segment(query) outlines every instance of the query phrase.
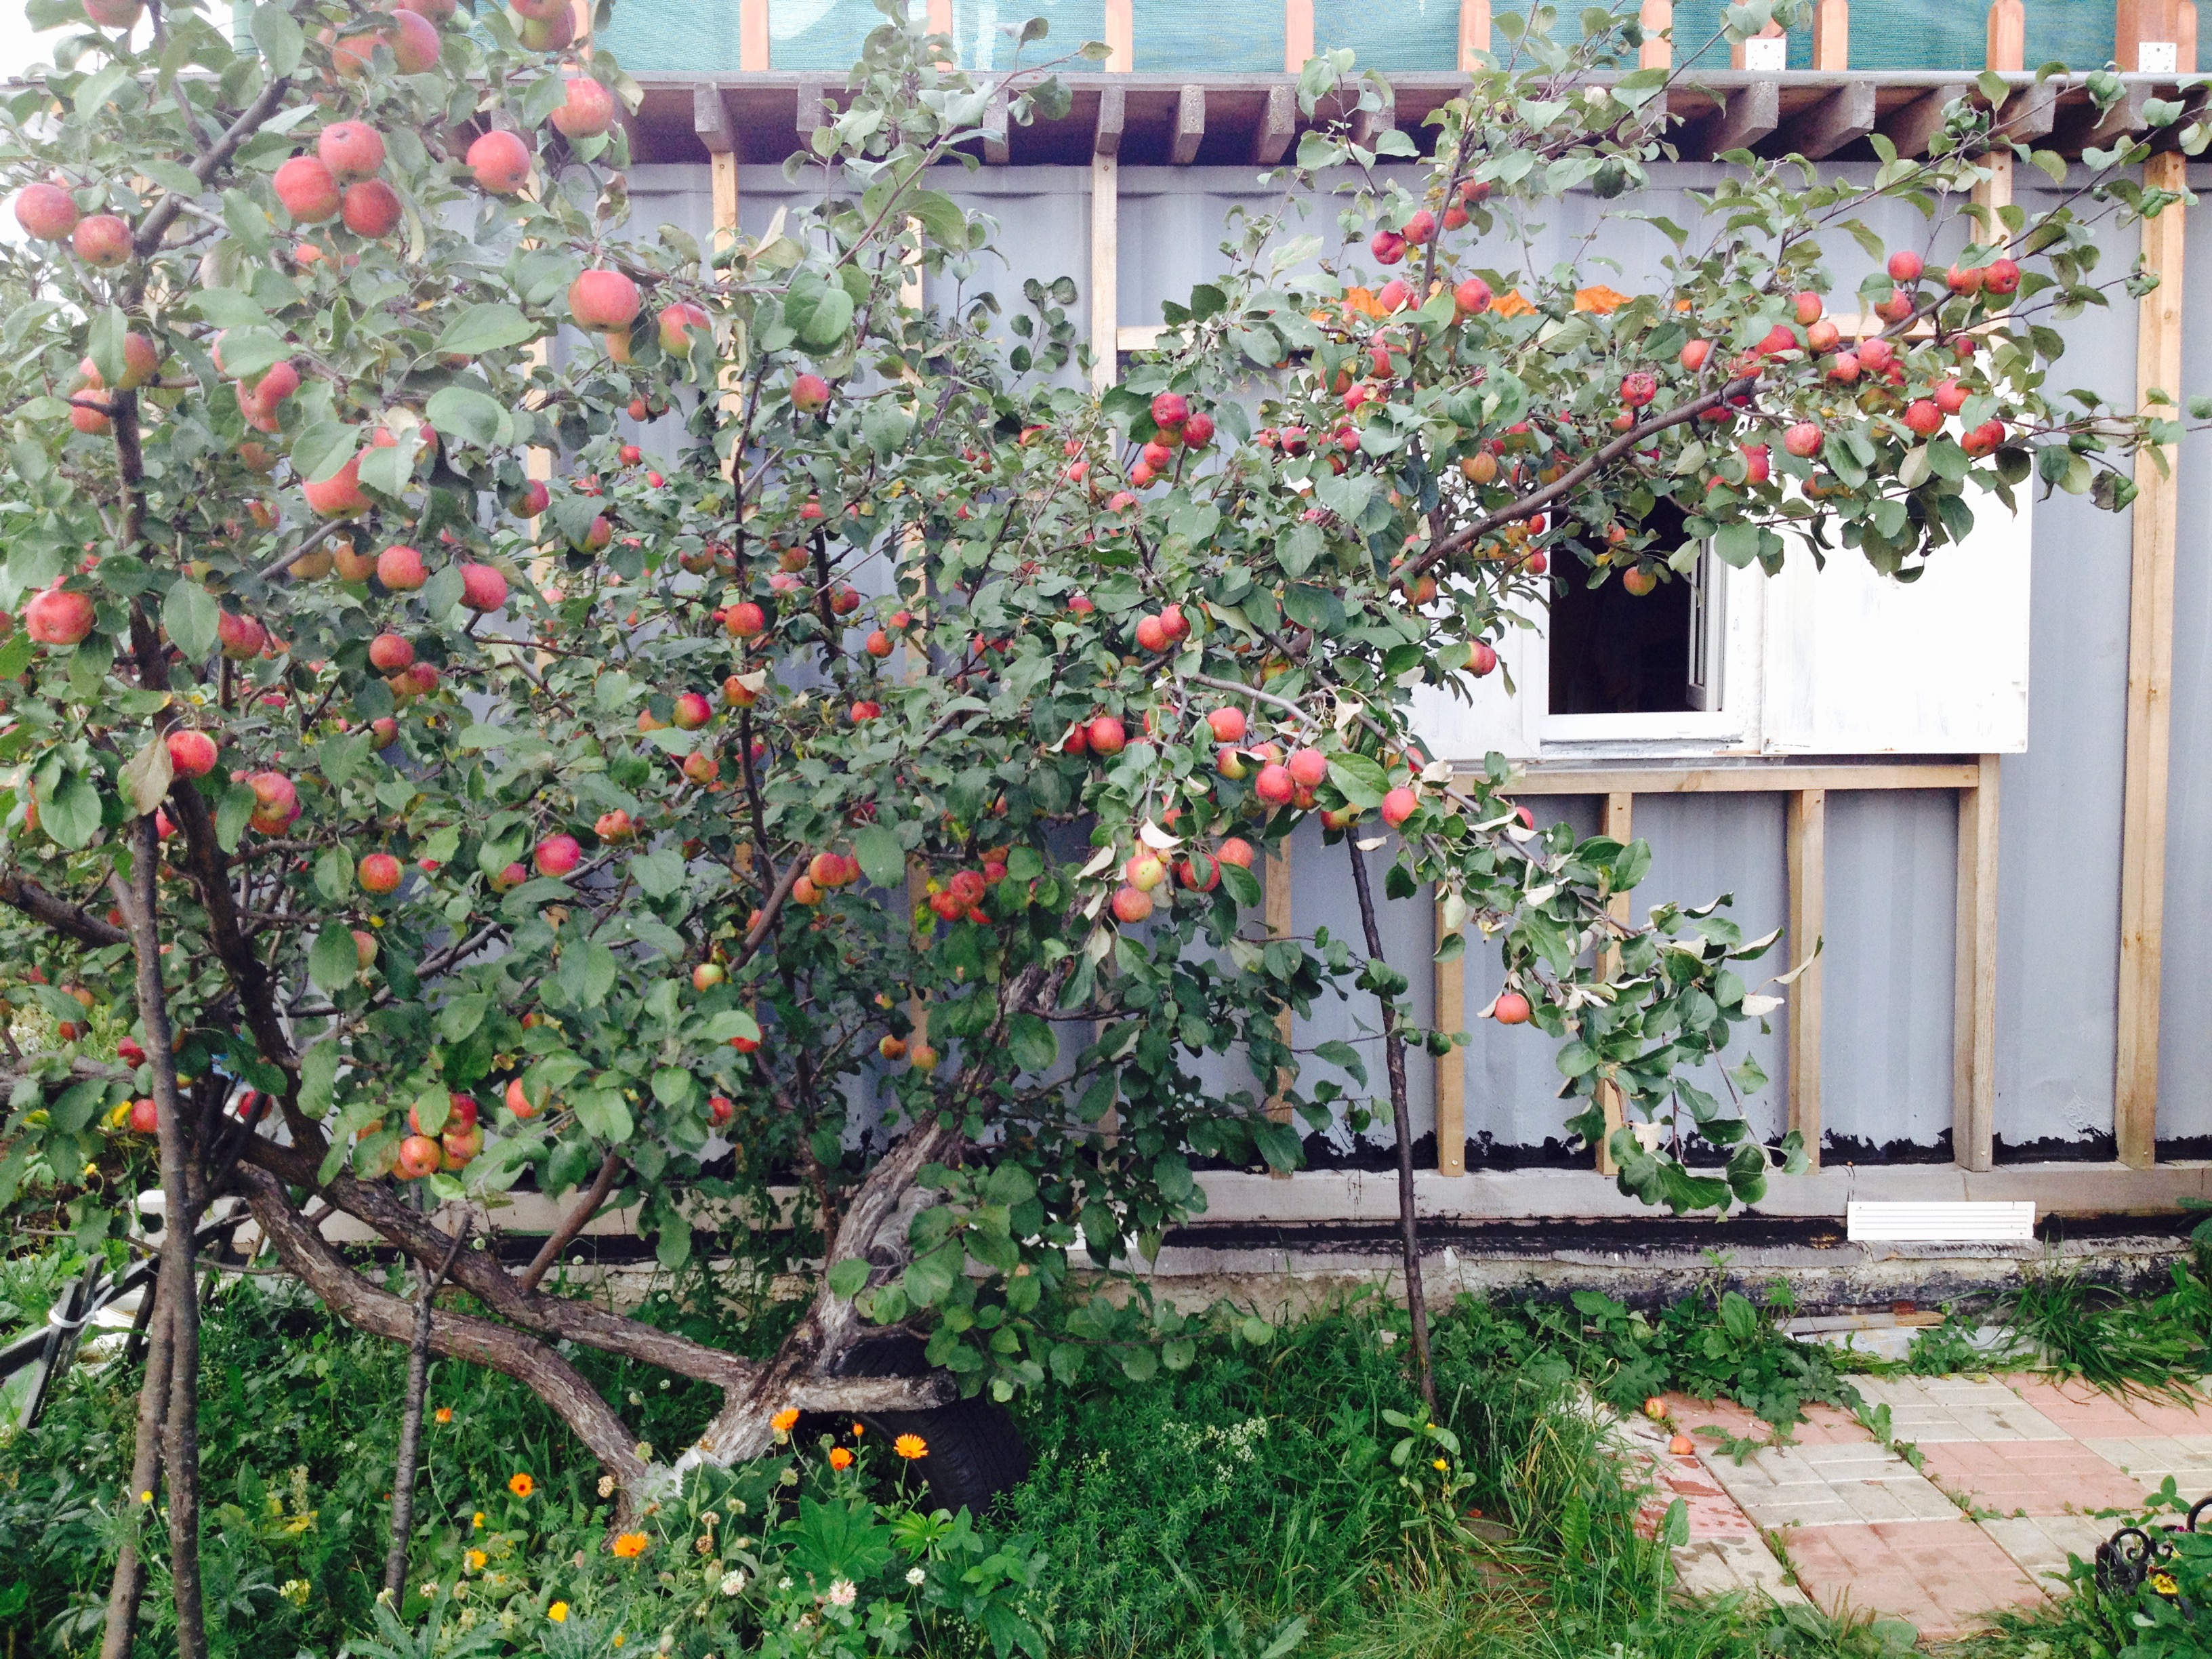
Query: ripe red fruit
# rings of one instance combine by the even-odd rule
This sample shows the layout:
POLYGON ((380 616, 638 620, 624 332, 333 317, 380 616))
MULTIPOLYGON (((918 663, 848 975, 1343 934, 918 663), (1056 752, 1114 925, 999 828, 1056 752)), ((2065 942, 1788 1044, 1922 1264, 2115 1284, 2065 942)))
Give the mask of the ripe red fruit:
POLYGON ((1127 737, 1125 726, 1119 718, 1110 715, 1101 715, 1093 719, 1084 730, 1090 750, 1096 754, 1109 757, 1120 753, 1126 745, 1127 737))
POLYGON ((1923 437, 1934 434, 1943 424, 1943 414, 1934 401, 1925 398, 1915 399, 1908 407, 1904 416, 1905 423, 1910 430, 1923 437))
POLYGON ((1233 836, 1223 840, 1216 850, 1215 856, 1222 864, 1232 865, 1247 870, 1250 869, 1255 859, 1255 852, 1251 846, 1241 838, 1233 836))
POLYGON ((1744 461, 1747 484, 1765 484, 1771 478, 1770 453, 1765 445, 1744 446, 1740 452, 1744 461))
POLYGON ((586 76, 572 76, 566 81, 564 102, 551 112, 550 118, 553 125, 570 139, 604 135, 616 120, 616 103, 612 93, 599 82, 586 76))
POLYGON ((1919 253, 1908 250, 1899 250, 1889 256, 1886 266, 1887 272, 1893 282, 1903 284, 1918 282, 1925 267, 1919 253))
POLYGON ((1887 369, 1894 360, 1895 348, 1889 339, 1877 336, 1863 341, 1857 349, 1858 361, 1866 370, 1879 374, 1887 369))
POLYGON ((368 240, 380 240, 395 230, 403 216, 402 203, 392 186, 382 179, 371 179, 352 184, 344 189, 342 209, 343 221, 349 230, 368 240))
POLYGON ((1992 453, 2003 443, 2006 430, 2002 422, 1993 419, 1981 424, 1965 434, 1960 440, 1961 447, 1968 455, 1978 458, 1992 453))
POLYGON ((1959 414, 1969 395, 1966 387, 1954 380, 1947 379, 1933 387, 1933 396, 1939 409, 1947 416, 1959 414))
POLYGON ((1188 637, 1190 632, 1189 622, 1179 604, 1170 603, 1160 613, 1160 622, 1171 641, 1180 641, 1188 637))
POLYGON ((1856 380, 1860 374, 1862 360, 1856 352, 1846 351, 1835 355, 1826 372, 1827 378, 1837 382, 1848 384, 1856 380))
POLYGON ((629 276, 618 270, 597 269, 582 271, 571 284, 568 298, 572 318, 580 327, 596 331, 626 330, 637 316, 642 301, 636 284, 629 276))
POLYGON ((49 183, 34 183, 25 187, 17 196, 15 211, 19 224, 28 236, 44 241, 59 241, 70 237, 81 220, 79 211, 70 191, 59 185, 49 183))
POLYGON ((1784 325, 1775 325, 1754 348, 1760 355, 1771 356, 1799 349, 1798 337, 1790 327, 1784 325))
POLYGON ((509 1080, 505 1091, 505 1105, 516 1118, 526 1121, 536 1115, 538 1109, 530 1101, 521 1077, 517 1077, 509 1080))
POLYGON ((1310 789, 1316 787, 1326 779, 1328 769, 1327 756, 1320 750, 1310 747, 1302 747, 1292 751, 1288 758, 1287 769, 1291 779, 1297 787, 1310 789))
POLYGON ((354 455, 331 477, 306 483, 302 490, 309 508, 325 517, 336 517, 367 512, 372 504, 359 482, 360 453, 354 455))
POLYGON ((1495 669, 1498 660, 1496 650, 1486 641, 1477 640, 1469 643, 1468 672, 1478 678, 1486 676, 1495 669))
POLYGON ((1954 263, 1947 270, 1945 280, 1949 291, 1957 295, 1972 295, 1980 293, 1986 274, 1983 267, 1963 267, 1954 263))
POLYGON ((1419 806, 1419 797, 1412 788, 1401 786, 1385 793, 1380 809, 1384 822, 1393 829, 1398 828, 1413 815, 1419 806))
POLYGON ((295 223, 305 224, 323 222, 339 216, 342 200, 339 185, 330 167, 317 156, 296 155, 277 167, 271 184, 277 198, 295 223))
POLYGON ((1809 458, 1818 453, 1823 441, 1823 430, 1818 424, 1808 421, 1794 423, 1786 429, 1783 445, 1789 454, 1800 458, 1809 458))
POLYGON ((679 729, 689 731, 702 728, 712 720, 712 708, 706 697, 697 692, 686 692, 676 697, 672 715, 673 724, 679 729))
POLYGON ((157 1133, 159 1127, 159 1113, 156 1102, 150 1097, 143 1097, 132 1103, 129 1121, 131 1128, 137 1133, 143 1134, 157 1133))
POLYGON ((876 629, 867 635, 864 647, 868 655, 878 659, 887 659, 893 652, 894 643, 888 634, 881 629, 876 629))
POLYGON ((435 1173, 442 1167, 443 1158, 438 1142, 420 1133, 404 1138, 399 1146, 394 1168, 394 1174, 404 1181, 417 1180, 435 1173))
POLYGON ((1235 744, 1243 741, 1247 727, 1247 718, 1243 709, 1233 706, 1225 706, 1212 710, 1206 716, 1206 722, 1213 738, 1220 743, 1235 744))
POLYGON ((374 666, 386 674, 410 667, 415 660, 415 651, 411 642, 401 636, 387 632, 373 637, 368 650, 368 659, 374 666))
POLYGON ((1376 303, 1385 315, 1390 314, 1411 304, 1413 291, 1403 279, 1393 277, 1376 293, 1376 303))
POLYGON ((724 614, 724 625, 726 632, 734 637, 746 639, 756 637, 764 631, 766 622, 765 613, 759 605, 751 601, 742 601, 727 608, 724 614))
POLYGON ((516 133, 496 128, 480 136, 471 143, 465 160, 480 187, 495 194, 509 195, 520 192, 528 182, 532 170, 532 150, 516 133))
POLYGON ((357 870, 357 878, 365 891, 379 896, 389 894, 396 890, 401 880, 402 868, 397 858, 388 853, 372 853, 361 858, 357 870))
POLYGON ((1478 277, 1471 277, 1458 283, 1452 291, 1456 314, 1462 318, 1479 314, 1489 309, 1493 301, 1492 291, 1487 283, 1478 277))
POLYGON ((1528 1022, 1531 1014, 1530 1005, 1526 996, 1517 991, 1507 990, 1499 995, 1493 1006, 1493 1017, 1500 1024, 1516 1024, 1528 1022))
POLYGON ((1437 222, 1434 214, 1425 208, 1416 211, 1407 221, 1401 232, 1405 242, 1414 246, 1424 246, 1434 237, 1437 222))
POLYGON ((368 178, 380 170, 386 158, 386 147, 380 133, 373 126, 357 120, 341 120, 324 128, 317 140, 317 156, 340 182, 368 178))
POLYGON ((1164 431, 1182 427, 1187 421, 1190 414, 1188 401, 1182 395, 1170 392, 1164 392, 1155 395, 1151 403, 1150 412, 1155 425, 1164 431))
POLYGON ((548 837, 539 843, 533 854, 533 863, 540 875, 556 878, 566 876, 576 868, 581 859, 581 846, 574 836, 562 833, 548 837))
POLYGON ((218 611, 218 637, 223 656, 233 660, 246 660, 258 655, 268 643, 268 635, 264 628, 256 620, 226 611, 218 611))
POLYGON ((1370 252, 1377 262, 1384 265, 1394 265, 1403 259, 1407 245, 1406 238, 1395 231, 1382 228, 1375 233, 1370 242, 1370 252))
POLYGON ((1134 886, 1124 885, 1117 890, 1112 901, 1113 912, 1117 920, 1125 924, 1139 923, 1149 918, 1153 911, 1153 900, 1149 893, 1134 886))
POLYGON ((1215 431, 1215 422, 1210 416, 1202 411, 1191 414, 1182 428, 1182 441, 1186 447, 1194 450, 1205 448, 1212 442, 1215 431))
POLYGON ((181 728, 170 733, 166 741, 174 775, 185 778, 196 778, 207 775, 216 764, 218 754, 217 744, 204 732, 191 728, 181 728))
POLYGON ((1213 891, 1220 881, 1220 861, 1212 856, 1199 854, 1177 861, 1175 871, 1177 882, 1187 890, 1208 892, 1213 891))
POLYGON ((413 548, 401 544, 395 544, 382 550, 376 560, 376 575, 384 586, 394 592, 416 591, 427 582, 427 573, 420 553, 413 548))
POLYGON ((1289 769, 1279 763, 1271 762, 1261 766, 1254 781, 1253 788, 1255 798, 1270 805, 1279 805, 1289 802, 1296 792, 1296 786, 1289 769))
POLYGON ((1806 331, 1808 349, 1815 354, 1826 354, 1833 350, 1842 338, 1840 328, 1834 322, 1823 319, 1812 324, 1806 331))
POLYGON ((2018 264, 2008 258, 1998 258, 1984 268, 1983 286, 1985 293, 2000 295, 2008 295, 2016 292, 2020 285, 2021 271, 2018 264))
POLYGON ((1802 291, 1792 295, 1793 311, 1796 319, 1800 325, 1808 327, 1819 321, 1822 316, 1824 308, 1821 295, 1808 291, 1802 291))
POLYGON ((792 388, 792 401, 795 409, 806 413, 817 413, 825 408, 830 398, 830 387, 824 377, 809 373, 795 377, 792 388))
POLYGON ((1138 620, 1134 631, 1135 643, 1143 649, 1153 653, 1165 652, 1173 646, 1174 641, 1159 617, 1148 615, 1138 620))
POLYGON ((497 611, 507 602, 509 591, 507 579, 495 567, 477 562, 464 562, 459 567, 463 582, 461 601, 463 606, 481 612, 497 611))
POLYGON ((77 258, 98 269, 114 269, 126 263, 133 253, 129 227, 119 216, 102 213, 79 221, 71 236, 71 246, 77 258))
POLYGON ((1876 315, 1886 322, 1893 323, 1904 321, 1911 315, 1915 307, 1912 295, 1906 289, 1893 288, 1889 297, 1875 307, 1876 315))
POLYGON ((1703 339, 1692 339, 1682 347, 1677 358, 1682 368, 1693 373, 1702 368, 1711 356, 1711 343, 1703 339))
POLYGON ((65 589, 58 583, 37 594, 25 607, 23 614, 27 634, 36 643, 59 646, 76 646, 90 634, 94 618, 94 606, 89 595, 65 589))
POLYGON ((1649 404, 1656 396, 1657 386, 1656 378, 1648 372, 1636 371, 1625 375, 1621 380, 1620 392, 1622 403, 1628 407, 1636 408, 1649 404))

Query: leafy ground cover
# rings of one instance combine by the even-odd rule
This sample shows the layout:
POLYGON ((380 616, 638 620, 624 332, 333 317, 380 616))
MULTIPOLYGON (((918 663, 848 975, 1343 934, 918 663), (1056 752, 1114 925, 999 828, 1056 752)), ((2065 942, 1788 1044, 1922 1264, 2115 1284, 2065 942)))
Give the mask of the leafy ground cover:
MULTIPOLYGON (((428 1659, 447 1654, 877 1654, 1249 1659, 1482 1655, 1512 1659, 1883 1655, 1898 1627, 1682 1598, 1669 1582, 1665 1525, 1638 1528, 1645 1494, 1610 1451, 1592 1397, 1624 1407, 1669 1388, 1737 1400, 1784 1434, 1810 1401, 1857 1406, 1852 1374, 1875 1363, 1787 1337, 1788 1301, 1715 1288, 1647 1312, 1585 1291, 1567 1301, 1462 1301, 1436 1326, 1437 1417, 1420 1415, 1401 1311, 1370 1298, 1286 1327, 1217 1319, 1191 1366, 1140 1382, 1041 1392, 1018 1407, 1036 1465, 1025 1484, 981 1517, 930 1510, 911 1459, 864 1436, 800 1434, 770 1458, 704 1475, 617 1535, 596 1466, 552 1414, 513 1379, 445 1360, 435 1368, 407 1590, 396 1607, 378 1605, 405 1352, 348 1330, 278 1278, 231 1280, 209 1311, 202 1431, 210 1479, 205 1575, 212 1652, 428 1659)), ((119 1528, 113 1501, 128 1456, 137 1377, 117 1364, 80 1368, 38 1428, 0 1441, 0 1632, 21 1659, 94 1650, 119 1528)), ((1968 1644, 1974 1659, 2154 1659, 2199 1650, 2172 1595, 2101 1594, 2086 1573, 2072 1598, 1968 1644), (2156 1616, 2142 1630, 2126 1623, 2138 1600, 2156 1616)), ((627 1362, 580 1355, 590 1377, 664 1449, 682 1445, 714 1409, 711 1389, 627 1362)), ((2171 1287, 2105 1311, 2171 1346, 2206 1337, 2204 1281, 2194 1260, 2177 1266, 2171 1287)), ((36 1320, 73 1269, 58 1251, 0 1264, 0 1321, 36 1320)), ((706 1331, 697 1279, 657 1292, 647 1313, 706 1331)), ((2018 1328, 2034 1336, 2055 1297, 2092 1293, 2039 1282, 2016 1299, 2018 1328)), ((1925 1333, 1908 1367, 1935 1370, 1959 1345, 1953 1328, 1925 1333)), ((174 1644, 158 1592, 136 1650, 150 1656, 174 1644)), ((2192 1597, 2212 1566, 2187 1553, 2171 1566, 2192 1597)))

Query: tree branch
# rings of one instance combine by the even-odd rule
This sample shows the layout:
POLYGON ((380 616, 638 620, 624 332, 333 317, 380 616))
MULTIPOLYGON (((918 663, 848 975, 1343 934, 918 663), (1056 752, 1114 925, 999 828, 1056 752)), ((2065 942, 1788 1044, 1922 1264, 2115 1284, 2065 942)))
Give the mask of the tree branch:
POLYGON ((0 901, 41 924, 88 945, 101 947, 127 943, 131 935, 78 906, 53 896, 29 876, 0 875, 0 901))
POLYGON ((566 1247, 578 1237, 612 1193, 623 1164, 619 1150, 610 1148, 590 1188, 548 1237, 516 1282, 524 1292, 532 1292, 566 1247))

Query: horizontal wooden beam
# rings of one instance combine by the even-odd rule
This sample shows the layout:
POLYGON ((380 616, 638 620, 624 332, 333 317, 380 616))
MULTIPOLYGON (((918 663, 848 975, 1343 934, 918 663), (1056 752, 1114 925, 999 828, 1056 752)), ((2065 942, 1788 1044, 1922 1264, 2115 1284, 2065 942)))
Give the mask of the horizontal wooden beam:
POLYGON ((1737 149, 1749 149, 1771 135, 1780 125, 1780 86, 1778 81, 1765 78, 1726 89, 1724 106, 1717 110, 1706 125, 1703 146, 1717 155, 1737 149))
POLYGON ((1296 135, 1297 112, 1295 92, 1287 86, 1269 88, 1260 120, 1255 130, 1250 161, 1254 166, 1273 167, 1280 163, 1296 135))
POLYGON ((1876 89, 1869 83, 1852 81, 1837 88, 1817 104, 1791 119, 1780 131, 1779 148, 1814 161, 1824 159, 1874 131, 1877 112, 1876 89))
POLYGON ((1972 94, 1971 83, 1962 82, 1935 88, 1880 123, 1880 131, 1902 157, 1917 158, 1927 155, 1931 139, 1944 128, 1946 110, 1954 102, 1972 94))
POLYGON ((1170 148, 1170 161, 1175 166, 1188 166, 1194 161, 1205 137, 1206 116, 1206 95, 1202 85, 1186 85, 1178 95, 1175 130, 1170 148))
POLYGON ((1514 795, 1650 794, 1742 793, 1792 793, 1811 789, 1838 791, 1972 788, 1981 775, 1977 763, 1794 764, 1686 767, 1531 767, 1508 791, 1514 795))

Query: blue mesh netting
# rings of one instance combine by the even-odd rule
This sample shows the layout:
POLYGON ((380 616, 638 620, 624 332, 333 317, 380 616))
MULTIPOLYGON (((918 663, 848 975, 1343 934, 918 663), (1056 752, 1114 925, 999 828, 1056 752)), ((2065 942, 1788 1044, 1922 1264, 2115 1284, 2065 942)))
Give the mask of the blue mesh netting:
MULTIPOLYGON (((1283 68, 1282 0, 1134 0, 1134 68, 1140 72, 1274 72, 1283 68)), ((1856 0, 1851 9, 1850 59, 1854 69, 1974 70, 1984 61, 1985 0, 1856 0)), ((1458 0, 1314 0, 1316 47, 1352 46, 1361 66, 1401 71, 1450 70, 1456 52, 1458 0)), ((622 0, 603 39, 632 70, 720 70, 738 69, 738 0, 622 0)), ((1049 20, 1050 35, 1023 55, 1029 63, 1057 57, 1104 34, 1104 0, 954 0, 953 30, 963 63, 979 69, 1005 69, 1012 59, 1012 29, 1035 15, 1049 20)), ((842 72, 856 59, 866 35, 883 20, 870 0, 768 0, 773 68, 842 72)), ((2079 70, 2100 66, 2112 56, 2114 36, 2113 0, 2032 0, 2027 8, 2027 65, 2061 60, 2079 70)), ((1726 42, 1716 43, 1725 0, 1677 0, 1674 33, 1677 59, 1726 67, 1726 42)), ((1792 69, 1810 68, 1810 25, 1791 32, 1790 59, 1792 69)), ((1579 6, 1561 6, 1560 30, 1577 31, 1579 6)), ((1523 9, 1513 0, 1497 0, 1497 11, 1523 9)))

